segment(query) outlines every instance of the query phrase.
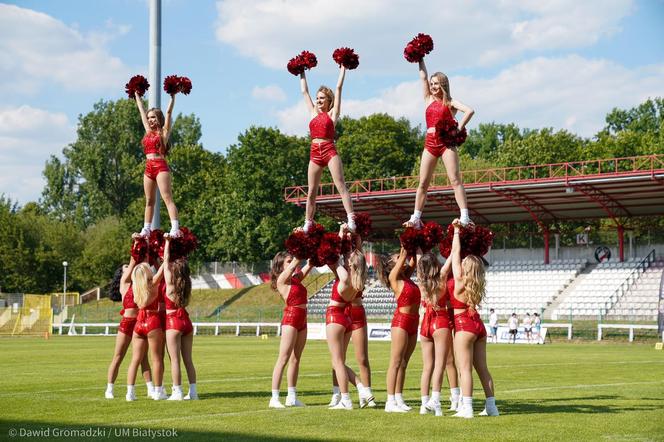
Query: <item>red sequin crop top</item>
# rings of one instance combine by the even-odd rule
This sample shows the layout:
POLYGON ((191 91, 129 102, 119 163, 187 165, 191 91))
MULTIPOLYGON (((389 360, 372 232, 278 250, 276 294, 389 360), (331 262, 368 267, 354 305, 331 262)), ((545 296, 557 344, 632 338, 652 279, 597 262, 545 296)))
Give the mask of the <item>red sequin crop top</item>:
POLYGON ((152 154, 161 154, 162 139, 160 133, 155 131, 150 132, 146 133, 142 140, 143 150, 145 155, 152 154))
POLYGON ((286 302, 286 306, 296 306, 304 304, 307 304, 308 298, 307 294, 307 290, 302 284, 300 278, 301 274, 291 276, 291 281, 290 290, 286 302))
POLYGON ((130 285, 122 300, 123 309, 133 309, 138 308, 138 307, 134 300, 133 291, 131 285, 130 285))
POLYGON ((406 307, 415 304, 419 305, 421 302, 421 293, 419 288, 413 281, 409 279, 403 280, 404 284, 400 295, 397 299, 397 307, 406 307))
POLYGON ((455 282, 453 277, 448 279, 447 284, 449 294, 450 298, 450 303, 453 309, 467 309, 469 306, 465 303, 457 299, 454 294, 455 282))
POLYGON ((331 301, 333 301, 344 304, 349 304, 350 302, 346 300, 342 297, 338 291, 338 286, 339 280, 335 280, 334 284, 333 285, 331 297, 331 301))
POLYGON ((335 137, 335 130, 334 123, 330 117, 327 112, 321 112, 315 117, 310 121, 309 125, 310 131, 310 135, 312 139, 327 139, 333 141, 335 137))
POLYGON ((452 118, 451 113, 449 108, 439 101, 433 101, 426 109, 425 113, 425 117, 427 128, 436 127, 437 122, 448 116, 445 114, 449 114, 452 118))

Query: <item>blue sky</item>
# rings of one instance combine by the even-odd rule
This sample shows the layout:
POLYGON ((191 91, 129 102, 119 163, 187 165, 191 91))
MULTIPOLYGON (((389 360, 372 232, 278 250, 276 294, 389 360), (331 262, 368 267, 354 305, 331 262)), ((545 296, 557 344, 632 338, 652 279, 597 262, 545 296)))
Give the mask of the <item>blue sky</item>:
MULTIPOLYGON (((162 74, 189 75, 194 87, 190 96, 178 96, 175 112, 194 113, 202 120, 204 147, 223 152, 251 125, 274 126, 289 134, 306 135, 307 119, 297 80, 284 69, 289 58, 306 48, 318 54, 319 66, 308 74, 312 90, 322 83, 333 86, 338 72, 330 53, 339 46, 351 46, 360 54, 360 67, 346 75, 341 113, 355 117, 381 112, 409 118, 413 124, 422 124, 424 111, 416 67, 403 59, 402 48, 418 31, 432 35, 436 48, 426 59, 430 72, 441 70, 450 75, 452 96, 476 109, 470 128, 481 122, 513 122, 524 128, 555 127, 590 137, 603 126, 605 114, 615 107, 631 107, 652 96, 664 96, 664 4, 663 0, 567 0, 542 2, 473 0, 448 1, 436 9, 437 2, 413 0, 314 0, 302 1, 280 0, 163 0, 162 74)), ((38 199, 44 184, 41 173, 46 160, 74 140, 78 115, 88 113, 99 99, 122 99, 124 83, 136 73, 148 74, 148 2, 144 0, 43 0, 0 3, 0 191, 21 204, 38 199)))

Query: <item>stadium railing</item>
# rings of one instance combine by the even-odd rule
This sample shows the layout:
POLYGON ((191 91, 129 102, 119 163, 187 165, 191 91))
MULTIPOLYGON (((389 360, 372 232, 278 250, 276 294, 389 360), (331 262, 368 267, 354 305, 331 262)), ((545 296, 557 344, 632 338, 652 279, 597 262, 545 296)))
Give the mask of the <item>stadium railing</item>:
MULTIPOLYGON (((658 325, 620 324, 605 324, 599 323, 597 326, 597 340, 601 342, 603 335, 603 329, 629 329, 628 339, 630 343, 634 341, 634 329, 651 330, 658 330, 658 325)), ((664 341, 664 330, 661 336, 663 343, 664 341)))

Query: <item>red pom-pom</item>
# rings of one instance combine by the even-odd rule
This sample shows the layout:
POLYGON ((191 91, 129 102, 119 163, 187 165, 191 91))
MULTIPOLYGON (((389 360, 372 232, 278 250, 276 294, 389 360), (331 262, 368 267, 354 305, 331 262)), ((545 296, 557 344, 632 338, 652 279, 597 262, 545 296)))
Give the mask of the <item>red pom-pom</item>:
POLYGON ((349 235, 344 235, 344 236, 341 240, 341 254, 344 255, 352 251, 353 250, 353 246, 355 242, 353 237, 349 235))
POLYGON ((359 65, 359 56, 355 53, 353 49, 345 47, 336 49, 333 53, 333 58, 336 63, 341 66, 343 65, 345 68, 351 70, 357 68, 359 65))
POLYGON ((313 68, 313 67, 317 66, 317 60, 316 55, 308 51, 302 51, 302 53, 293 58, 288 62, 287 67, 288 71, 292 74, 298 76, 304 72, 304 70, 313 68))
POLYGON ((148 242, 143 238, 138 238, 133 240, 131 248, 130 253, 133 259, 138 263, 143 262, 148 254, 149 249, 148 246, 148 242))
POLYGON ((179 77, 178 87, 178 91, 184 94, 185 95, 187 95, 191 92, 192 88, 192 84, 191 80, 187 77, 179 77))
POLYGON ((416 37, 411 40, 406 46, 404 50, 404 56, 408 62, 418 62, 422 60, 424 56, 432 51, 434 46, 432 38, 428 34, 419 33, 416 37))
POLYGON ((364 212, 360 212, 355 214, 354 218, 356 226, 356 232, 360 235, 362 239, 366 239, 370 236, 372 229, 372 221, 369 213, 364 212))
POLYGON ((166 93, 170 95, 176 94, 179 90, 179 84, 180 78, 176 75, 170 75, 165 78, 163 84, 163 88, 166 93))
POLYGON ((310 240, 308 236, 302 231, 296 231, 298 232, 291 233, 285 242, 285 246, 288 253, 298 259, 303 260, 308 258, 310 254, 310 240))
POLYGON ((159 261, 159 258, 163 256, 164 240, 163 234, 164 235, 163 231, 159 229, 151 230, 148 240, 149 251, 148 260, 151 265, 157 265, 159 261))
MULTIPOLYGON (((488 228, 481 226, 476 226, 472 228, 461 228, 459 235, 461 246, 461 257, 462 259, 469 255, 475 255, 480 257, 486 254, 493 243, 494 233, 488 228)), ((451 253, 451 247, 454 234, 454 226, 448 225, 447 233, 440 244, 440 251, 442 256, 448 258, 451 253)))
POLYGON ((422 231, 413 227, 407 227, 404 231, 400 236, 400 240, 403 247, 410 257, 416 255, 417 249, 421 247, 423 242, 422 231))
POLYGON ((318 261, 328 265, 332 265, 338 262, 341 251, 341 238, 335 233, 328 232, 323 234, 317 251, 318 261))
POLYGON ((187 258, 198 246, 198 240, 194 233, 190 231, 187 227, 180 227, 180 231, 181 235, 170 240, 170 260, 174 261, 181 258, 187 258))
POLYGON ((146 78, 141 75, 137 75, 133 76, 125 86, 125 90, 129 98, 133 100, 136 91, 141 98, 150 87, 149 83, 146 78))
POLYGON ((467 135, 466 129, 459 130, 457 121, 454 118, 450 113, 445 113, 447 114, 436 123, 436 132, 441 143, 448 147, 455 147, 459 146, 465 142, 467 135))
POLYGON ((440 243, 444 235, 442 226, 435 222, 431 221, 426 223, 425 223, 422 229, 422 237, 423 235, 422 248, 423 252, 426 252, 430 250, 440 243))

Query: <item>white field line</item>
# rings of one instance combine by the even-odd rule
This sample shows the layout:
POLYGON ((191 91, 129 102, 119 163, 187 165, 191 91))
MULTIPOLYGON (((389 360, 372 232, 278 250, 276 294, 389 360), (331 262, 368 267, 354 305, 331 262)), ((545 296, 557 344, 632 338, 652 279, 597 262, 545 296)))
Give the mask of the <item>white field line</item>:
POLYGON ((502 394, 517 393, 535 391, 557 390, 568 389, 591 388, 598 388, 619 386, 638 385, 663 384, 664 380, 659 381, 630 382, 617 383, 597 384, 582 384, 561 386, 537 387, 520 389, 506 390, 500 391, 497 393, 502 394))

